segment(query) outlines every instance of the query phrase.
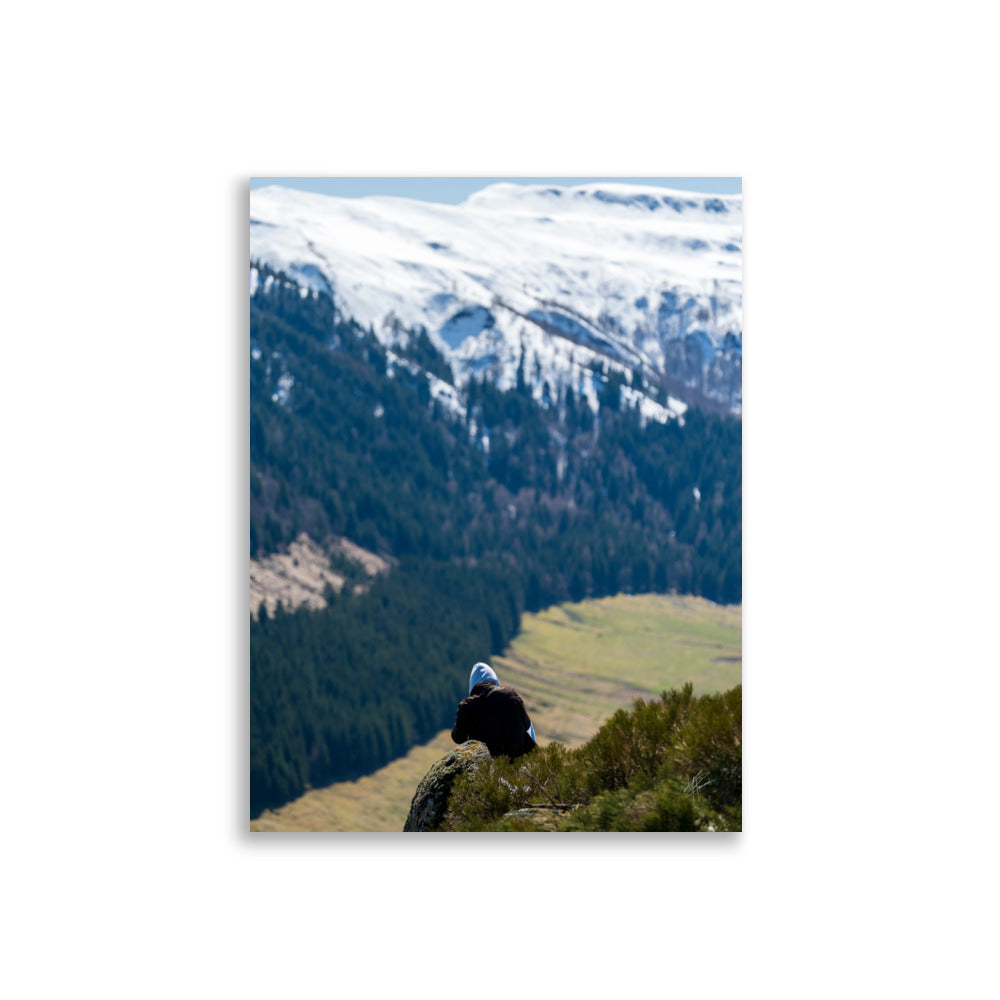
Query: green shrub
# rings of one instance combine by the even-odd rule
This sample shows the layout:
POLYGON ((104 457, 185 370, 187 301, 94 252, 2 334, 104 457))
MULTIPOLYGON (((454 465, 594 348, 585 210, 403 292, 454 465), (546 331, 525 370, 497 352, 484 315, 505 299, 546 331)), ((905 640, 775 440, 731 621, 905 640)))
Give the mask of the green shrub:
POLYGON ((652 831, 741 830, 741 685, 723 694, 694 697, 690 683, 678 691, 664 692, 659 701, 636 700, 631 709, 617 711, 588 743, 573 750, 555 742, 517 760, 500 758, 473 774, 462 775, 455 781, 444 829, 456 831, 652 831))
POLYGON ((693 701, 692 684, 687 684, 679 691, 665 692, 659 702, 647 702, 636 698, 631 710, 620 709, 603 725, 599 731, 580 751, 587 765, 591 791, 595 793, 603 789, 623 788, 640 775, 654 776, 658 773, 666 758, 675 731, 690 710, 693 701))
POLYGON ((741 685, 725 693, 702 696, 697 702, 674 738, 671 755, 671 764, 674 772, 698 787, 703 795, 718 807, 735 806, 741 802, 742 790, 742 714, 741 685))
POLYGON ((566 829, 584 831, 640 832, 662 831, 671 832, 693 832, 701 829, 697 819, 693 800, 682 792, 675 783, 664 783, 654 788, 638 792, 628 789, 604 793, 593 800, 592 804, 575 811, 567 819, 566 829))

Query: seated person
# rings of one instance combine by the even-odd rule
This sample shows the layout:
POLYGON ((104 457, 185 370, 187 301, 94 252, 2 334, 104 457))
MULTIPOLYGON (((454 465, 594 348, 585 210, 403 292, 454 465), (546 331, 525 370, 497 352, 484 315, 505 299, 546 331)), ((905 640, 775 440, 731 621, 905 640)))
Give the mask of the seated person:
POLYGON ((534 730, 522 699, 513 687, 500 684, 496 674, 487 664, 479 662, 472 668, 469 684, 469 696, 460 702, 451 734, 454 741, 460 743, 470 740, 478 740, 486 744, 492 757, 503 756, 518 757, 535 748, 534 730))

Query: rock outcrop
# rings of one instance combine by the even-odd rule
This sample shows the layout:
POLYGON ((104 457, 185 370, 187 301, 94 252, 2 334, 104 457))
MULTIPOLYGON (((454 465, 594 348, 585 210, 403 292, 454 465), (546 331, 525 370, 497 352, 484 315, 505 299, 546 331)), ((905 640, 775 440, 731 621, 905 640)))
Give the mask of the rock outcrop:
POLYGON ((459 745, 435 763, 420 782, 413 797, 409 813, 402 832, 431 832, 438 829, 446 813, 453 783, 459 774, 472 771, 484 763, 488 763, 491 759, 487 746, 480 741, 470 740, 459 745))

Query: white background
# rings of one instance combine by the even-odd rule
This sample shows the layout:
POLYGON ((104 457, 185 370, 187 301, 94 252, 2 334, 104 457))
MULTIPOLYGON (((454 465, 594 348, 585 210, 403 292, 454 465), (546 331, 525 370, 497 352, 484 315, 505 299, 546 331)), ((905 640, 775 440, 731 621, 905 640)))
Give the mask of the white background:
POLYGON ((626 995, 639 992, 829 997, 977 995, 995 939, 996 521, 997 225, 994 62, 977 6, 837 5, 707 3, 678 10, 630 3, 602 7, 514 2, 483 9, 467 4, 173 6, 150 13, 118 2, 9 11, 3 39, 3 438, 4 610, 3 775, 5 975, 14 996, 211 997, 315 991, 327 995, 626 995), (246 831, 246 213, 249 176, 282 174, 744 176, 745 833, 730 837, 250 837, 246 831))

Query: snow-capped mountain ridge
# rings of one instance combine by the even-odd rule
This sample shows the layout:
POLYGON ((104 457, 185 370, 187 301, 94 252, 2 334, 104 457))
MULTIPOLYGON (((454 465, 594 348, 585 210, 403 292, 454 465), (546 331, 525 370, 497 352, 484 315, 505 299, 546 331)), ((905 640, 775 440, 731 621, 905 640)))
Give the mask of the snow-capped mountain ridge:
POLYGON ((608 207, 623 207, 645 211, 671 210, 677 216, 683 216, 691 221, 708 213, 731 216, 739 224, 741 220, 741 196, 723 195, 696 195, 691 192, 648 186, 617 183, 587 184, 571 187, 519 184, 506 182, 491 185, 471 195, 462 203, 462 207, 506 212, 545 209, 552 211, 569 211, 575 214, 599 213, 608 207))
POLYGON ((389 346, 420 325, 451 362, 459 383, 485 371, 503 387, 513 385, 519 363, 539 400, 571 386, 596 404, 596 391, 590 384, 596 362, 634 374, 690 402, 706 402, 739 414, 741 407, 742 299, 741 287, 742 197, 707 195, 629 184, 593 184, 565 187, 503 183, 484 188, 459 205, 443 205, 392 197, 336 198, 274 187, 251 191, 250 257, 284 271, 309 287, 332 295, 340 310, 371 328, 389 346))

